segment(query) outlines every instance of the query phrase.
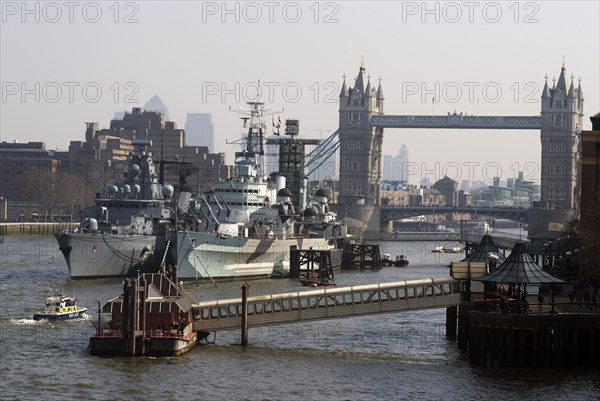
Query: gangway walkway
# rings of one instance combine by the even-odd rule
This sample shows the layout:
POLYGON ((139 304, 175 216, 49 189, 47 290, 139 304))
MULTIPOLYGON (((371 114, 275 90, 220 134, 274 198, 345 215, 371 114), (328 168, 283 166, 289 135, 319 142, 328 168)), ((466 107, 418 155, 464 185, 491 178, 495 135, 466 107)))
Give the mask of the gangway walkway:
MULTIPOLYGON (((248 297, 248 327, 254 327, 339 318, 374 314, 450 307, 459 305, 461 301, 461 281, 448 277, 355 286, 312 290, 248 297)), ((194 326, 196 331, 215 331, 240 329, 242 319, 242 298, 201 302, 194 305, 194 326)))

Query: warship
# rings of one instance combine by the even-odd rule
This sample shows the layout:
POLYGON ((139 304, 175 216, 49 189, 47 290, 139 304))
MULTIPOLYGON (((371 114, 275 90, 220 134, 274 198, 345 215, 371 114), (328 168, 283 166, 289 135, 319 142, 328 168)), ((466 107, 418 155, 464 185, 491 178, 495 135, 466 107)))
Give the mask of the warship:
POLYGON ((105 184, 101 193, 96 194, 94 207, 86 209, 85 216, 76 230, 62 230, 55 234, 59 247, 66 261, 72 279, 123 276, 133 276, 141 272, 155 272, 163 261, 167 262, 167 250, 175 244, 170 242, 175 221, 175 214, 172 206, 174 191, 173 185, 162 182, 157 173, 151 154, 146 148, 151 145, 151 140, 132 140, 134 148, 129 154, 123 173, 123 182, 116 184, 105 184))

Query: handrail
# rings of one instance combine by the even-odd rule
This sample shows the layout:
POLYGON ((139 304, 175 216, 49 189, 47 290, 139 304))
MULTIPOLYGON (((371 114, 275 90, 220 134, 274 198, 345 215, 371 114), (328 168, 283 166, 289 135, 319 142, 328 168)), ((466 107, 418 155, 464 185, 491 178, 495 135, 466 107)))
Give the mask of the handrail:
MULTIPOLYGON (((459 282, 451 277, 434 278, 404 281, 344 287, 326 288, 322 289, 292 292, 288 293, 273 294, 248 297, 248 303, 257 302, 271 301, 296 298, 303 298, 313 296, 324 296, 351 293, 357 291, 382 290, 403 287, 412 287, 430 284, 451 284, 459 282)), ((225 306, 241 304, 241 297, 220 300, 208 301, 204 301, 193 305, 193 308, 200 308, 216 306, 225 306)))
POLYGON ((600 315, 600 306, 597 304, 581 302, 579 303, 573 302, 563 302, 525 303, 521 301, 509 302, 504 302, 497 300, 478 300, 474 302, 474 307, 473 311, 502 314, 518 314, 531 316, 568 315, 574 314, 579 315, 587 314, 600 315))
MULTIPOLYGON (((399 301, 405 301, 409 304, 419 299, 433 299, 438 296, 449 300, 452 296, 456 297, 461 291, 460 281, 450 278, 441 278, 439 279, 427 279, 355 286, 342 288, 325 289, 250 297, 247 301, 248 307, 247 313, 252 316, 274 313, 284 313, 294 311, 325 308, 346 307, 360 305, 391 303, 399 301)), ((202 302, 192 306, 197 311, 195 320, 204 320, 238 318, 243 313, 241 298, 202 302)), ((419 300, 414 306, 421 305, 419 300)))

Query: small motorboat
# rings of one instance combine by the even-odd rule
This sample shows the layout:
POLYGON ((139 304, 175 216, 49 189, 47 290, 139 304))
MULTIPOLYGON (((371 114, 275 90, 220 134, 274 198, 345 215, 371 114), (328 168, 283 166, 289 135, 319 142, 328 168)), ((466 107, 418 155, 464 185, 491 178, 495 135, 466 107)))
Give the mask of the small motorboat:
POLYGON ((394 259, 393 265, 396 267, 405 267, 409 265, 409 261, 407 259, 405 255, 397 255, 395 261, 394 259))
POLYGON ((325 277, 321 279, 314 277, 310 277, 308 278, 303 278, 299 280, 301 285, 306 286, 316 287, 319 286, 336 286, 336 283, 332 280, 334 279, 325 277))
POLYGON ((452 247, 444 247, 443 250, 444 253, 459 253, 463 252, 463 248, 460 246, 456 246, 452 247))
POLYGON ((56 292, 48 296, 48 292, 47 290, 45 300, 45 307, 43 311, 39 313, 35 313, 32 319, 37 321, 44 320, 48 320, 55 321, 81 318, 88 308, 77 305, 77 300, 78 299, 66 296, 60 292, 56 292))
POLYGON ((301 279, 300 282, 303 286, 309 286, 313 287, 322 286, 336 286, 336 282, 326 281, 319 281, 307 279, 301 279))
POLYGON ((393 262, 391 259, 390 254, 384 254, 381 259, 381 263, 383 267, 386 267, 393 266, 393 262))
POLYGON ((438 253, 459 253, 463 252, 463 248, 459 246, 449 247, 450 246, 441 247, 443 246, 438 246, 431 252, 438 253))

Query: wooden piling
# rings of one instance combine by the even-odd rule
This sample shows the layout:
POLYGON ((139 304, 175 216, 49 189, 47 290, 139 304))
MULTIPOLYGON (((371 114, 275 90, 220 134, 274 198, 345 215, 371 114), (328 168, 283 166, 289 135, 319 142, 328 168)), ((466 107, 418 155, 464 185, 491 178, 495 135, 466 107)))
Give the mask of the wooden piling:
POLYGON ((470 324, 470 316, 471 304, 460 304, 458 311, 458 342, 457 340, 458 349, 462 350, 466 350, 469 344, 470 324))
POLYGON ((334 279, 333 266, 331 260, 331 250, 301 250, 293 248, 295 249, 290 249, 290 272, 289 274, 291 278, 298 278, 315 279, 330 281, 334 279))
POLYGON ((457 325, 458 307, 456 306, 446 307, 446 337, 449 339, 455 339, 457 334, 457 325))
POLYGON ((518 314, 505 314, 479 311, 471 312, 469 318, 468 339, 464 339, 465 331, 464 307, 459 313, 459 328, 458 345, 461 350, 467 345, 470 361, 473 365, 482 366, 559 368, 570 366, 600 366, 600 353, 597 348, 596 344, 600 335, 600 314, 577 315, 561 314, 536 315, 518 314))
POLYGON ((248 299, 250 284, 247 282, 241 287, 242 291, 242 311, 241 334, 241 345, 245 347, 248 343, 248 299))
POLYGON ((351 268, 366 269, 381 270, 382 266, 379 248, 379 245, 359 244, 346 244, 343 251, 342 260, 342 268, 353 269, 351 268))

